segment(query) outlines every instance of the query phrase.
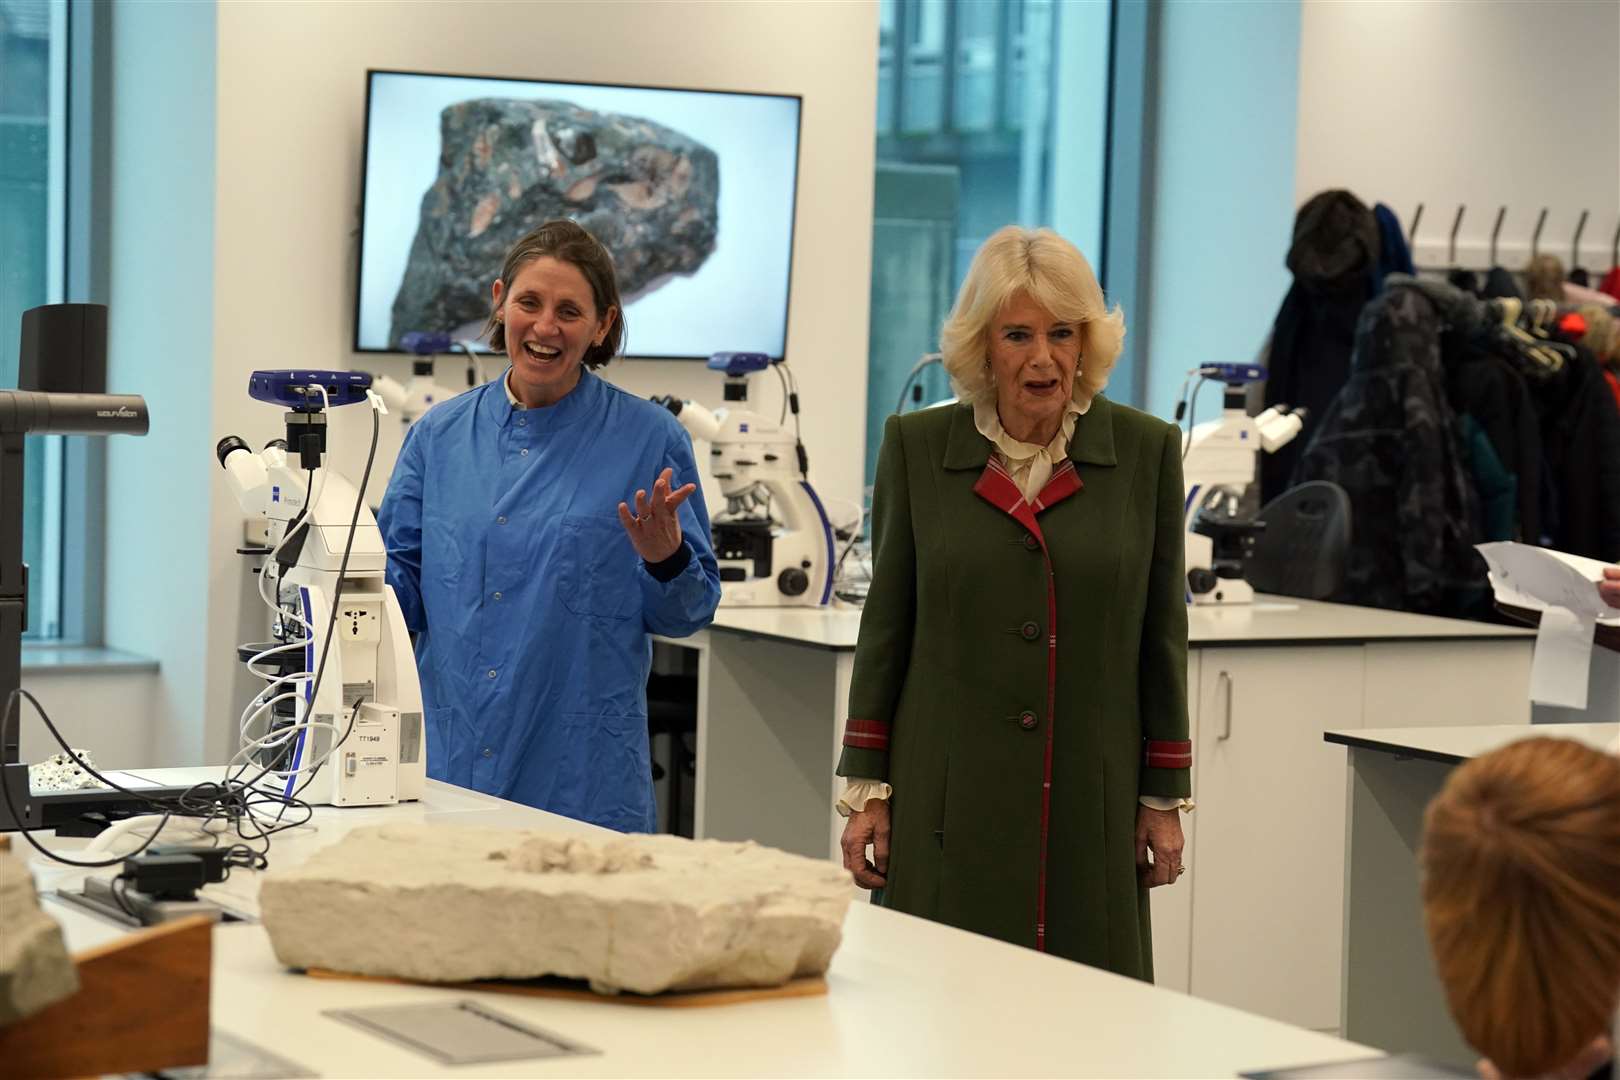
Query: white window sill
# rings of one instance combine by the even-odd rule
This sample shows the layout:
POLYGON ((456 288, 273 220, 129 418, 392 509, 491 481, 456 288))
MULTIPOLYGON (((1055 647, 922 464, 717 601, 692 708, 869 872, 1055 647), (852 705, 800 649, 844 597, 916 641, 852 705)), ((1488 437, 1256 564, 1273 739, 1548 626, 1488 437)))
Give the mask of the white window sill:
POLYGON ((25 675, 48 676, 110 673, 156 673, 159 669, 158 660, 111 648, 46 642, 25 642, 22 649, 21 668, 25 675))

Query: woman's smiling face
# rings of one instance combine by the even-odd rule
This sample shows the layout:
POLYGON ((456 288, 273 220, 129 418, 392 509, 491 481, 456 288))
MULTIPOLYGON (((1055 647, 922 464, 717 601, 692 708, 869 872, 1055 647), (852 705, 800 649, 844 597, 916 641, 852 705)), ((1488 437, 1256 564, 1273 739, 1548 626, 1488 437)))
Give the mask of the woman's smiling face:
POLYGON ((555 404, 578 384, 581 365, 588 350, 603 341, 617 316, 616 310, 597 312, 589 283, 581 271, 571 263, 544 255, 521 266, 510 283, 494 282, 492 295, 503 323, 507 354, 512 364, 512 391, 524 404, 533 407, 555 404))

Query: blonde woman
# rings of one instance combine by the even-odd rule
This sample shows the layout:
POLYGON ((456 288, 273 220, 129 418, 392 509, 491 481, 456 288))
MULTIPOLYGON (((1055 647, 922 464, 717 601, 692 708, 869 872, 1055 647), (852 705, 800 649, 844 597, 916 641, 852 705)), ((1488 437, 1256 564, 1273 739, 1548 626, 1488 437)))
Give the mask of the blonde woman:
POLYGON ((1516 742, 1458 767, 1427 811, 1421 852, 1423 906, 1432 949, 1451 1012, 1466 1040, 1485 1057, 1478 1070, 1487 1079, 1540 1077, 1581 1080, 1612 1070, 1614 1050, 1607 1035, 1620 1003, 1620 758, 1565 739, 1533 738, 1516 742))
POLYGON ((1146 889, 1172 883, 1184 870, 1178 808, 1191 789, 1185 689, 1187 624, 1183 570, 1181 452, 1178 428, 1101 396, 1125 333, 1121 311, 1109 311, 1089 264, 1074 246, 1050 231, 1008 227, 993 235, 976 255, 942 335, 943 357, 961 403, 888 419, 879 458, 873 509, 874 576, 862 618, 839 774, 846 777, 844 863, 886 906, 1143 979, 1153 977, 1146 889))

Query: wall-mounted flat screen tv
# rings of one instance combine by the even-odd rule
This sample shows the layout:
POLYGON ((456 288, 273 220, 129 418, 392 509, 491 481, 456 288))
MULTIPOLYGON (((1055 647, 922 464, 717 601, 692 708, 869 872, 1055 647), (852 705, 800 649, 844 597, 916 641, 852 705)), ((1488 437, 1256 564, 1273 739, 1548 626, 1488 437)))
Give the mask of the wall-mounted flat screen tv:
POLYGON ((402 337, 412 331, 446 332, 463 341, 477 336, 489 311, 491 285, 511 244, 532 228, 553 218, 569 217, 589 229, 613 254, 623 300, 629 357, 704 358, 726 349, 784 356, 795 206, 801 98, 793 96, 455 76, 375 70, 369 71, 355 343, 357 351, 399 351, 402 337))

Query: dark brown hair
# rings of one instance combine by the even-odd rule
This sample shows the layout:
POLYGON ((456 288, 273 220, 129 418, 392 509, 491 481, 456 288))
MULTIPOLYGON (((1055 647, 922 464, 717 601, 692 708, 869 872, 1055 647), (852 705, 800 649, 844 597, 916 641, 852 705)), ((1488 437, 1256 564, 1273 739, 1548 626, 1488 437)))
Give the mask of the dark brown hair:
MULTIPOLYGON (((517 241, 506 254, 500 278, 505 292, 522 267, 541 257, 550 257, 576 266, 590 286, 598 319, 611 309, 616 313, 601 345, 593 345, 586 352, 583 362, 589 370, 601 367, 618 354, 624 339, 625 324, 612 256, 598 240, 573 220, 559 219, 546 222, 517 241)), ((503 353, 506 348, 504 324, 498 317, 499 304, 493 303, 484 330, 492 348, 503 353)))
POLYGON ((1431 947, 1451 1013, 1468 1042, 1508 1077, 1540 1076, 1571 1061, 1610 1026, 1620 994, 1620 758, 1567 739, 1539 737, 1516 742, 1457 767, 1426 812, 1421 852, 1423 906, 1431 947))

